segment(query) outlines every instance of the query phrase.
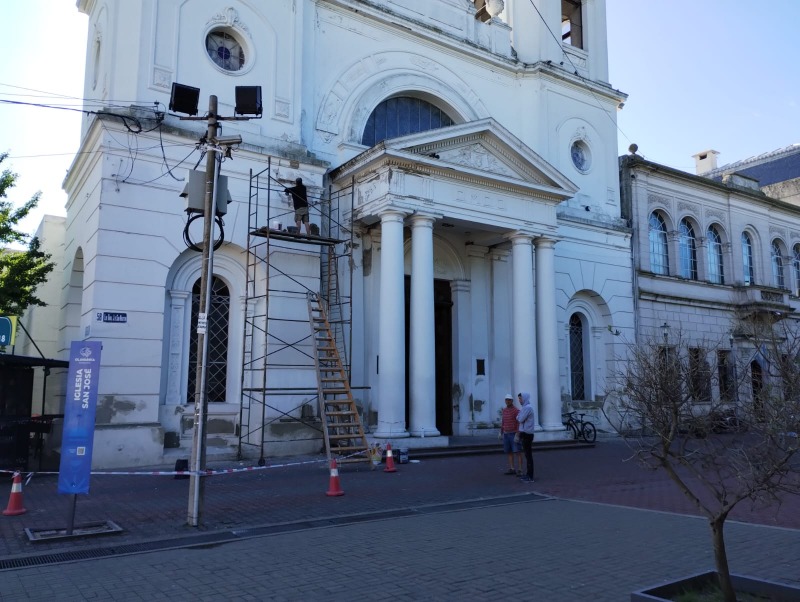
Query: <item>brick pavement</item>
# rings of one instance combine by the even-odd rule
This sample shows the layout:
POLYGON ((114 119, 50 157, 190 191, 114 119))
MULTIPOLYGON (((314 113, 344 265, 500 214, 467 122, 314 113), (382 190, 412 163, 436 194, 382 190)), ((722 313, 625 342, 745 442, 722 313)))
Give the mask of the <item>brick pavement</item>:
MULTIPOLYGON (((508 596, 531 600, 553 602, 628 600, 630 591, 695 572, 712 564, 706 524, 700 519, 686 516, 550 498, 432 515, 419 515, 333 527, 307 529, 218 545, 165 551, 3 572, 0 590, 3 600, 324 600, 328 601, 393 600, 494 600, 508 596)), ((797 531, 732 522, 727 531, 732 569, 778 580, 791 576, 800 586, 800 548, 797 531)))
MULTIPOLYGON (((51 553, 112 547, 164 538, 171 539, 255 526, 314 520, 323 525, 326 518, 359 515, 472 500, 488 505, 513 501, 532 492, 558 498, 592 501, 690 514, 695 511, 661 472, 648 472, 627 459, 631 455, 621 440, 602 440, 594 449, 549 451, 536 454, 536 483, 528 486, 501 474, 506 462, 502 454, 432 459, 400 466, 395 475, 371 470, 365 465, 348 465, 340 468, 344 497, 327 498, 328 468, 324 461, 238 474, 210 477, 207 482, 205 520, 201 530, 186 526, 188 481, 165 477, 143 476, 93 476, 90 496, 79 496, 77 522, 113 520, 125 528, 125 534, 67 542, 30 544, 24 536, 23 527, 65 527, 70 499, 57 495, 55 476, 38 476, 23 490, 28 513, 18 517, 0 517, 0 560, 45 552, 51 553)), ((591 511, 596 517, 582 527, 584 538, 623 542, 605 549, 596 542, 598 560, 620 555, 629 559, 642 535, 623 535, 627 527, 604 528, 597 510, 591 511)), ((731 517, 735 520, 800 529, 800 499, 789 498, 779 510, 742 507, 731 517)), ((343 546, 346 554, 358 553, 355 563, 361 567, 361 554, 365 555, 364 566, 369 566, 372 545, 365 540, 365 549, 343 546)), ((700 549, 708 549, 705 522, 688 518, 703 538, 700 549)), ((560 555, 562 567, 573 565, 575 551, 570 546, 560 555)), ((547 507, 603 508, 550 500, 547 507)), ((540 501, 513 505, 539 509, 545 507, 540 501)), ((573 519, 557 519, 567 533, 573 519)), ((793 559, 797 559, 797 532, 785 531, 794 535, 793 559)), ((45 572, 53 568, 44 566, 24 571, 45 572)), ((412 516, 394 519, 400 523, 421 517, 412 516)), ((413 567, 413 573, 428 571, 418 564, 413 567)), ((389 554, 410 553, 406 546, 389 554)), ((741 527, 732 522, 728 534, 741 527)), ((127 561, 117 558, 92 563, 127 561)), ((580 548, 580 533, 574 543, 580 548)), ((643 586, 658 578, 642 581, 643 586)), ((355 524, 341 527, 349 531, 355 524)), ((800 574, 795 565, 792 575, 800 574)))
MULTIPOLYGON (((517 495, 531 491, 557 497, 692 514, 698 513, 663 473, 645 470, 630 459, 630 452, 622 440, 607 439, 590 449, 546 451, 536 455, 536 483, 528 486, 500 473, 505 467, 505 459, 501 454, 428 459, 416 464, 399 465, 399 473, 389 474, 370 470, 366 464, 340 465, 341 483, 346 494, 340 498, 325 497, 329 482, 328 464, 318 458, 294 458, 275 462, 296 464, 254 472, 207 477, 203 531, 277 523, 445 503, 517 495)), ((199 529, 186 526, 189 481, 165 476, 93 476, 89 496, 78 496, 76 523, 111 520, 125 528, 125 534, 113 536, 113 543, 192 535, 199 529)), ((23 490, 27 514, 17 517, 0 517, 0 558, 22 554, 106 545, 104 539, 92 538, 70 542, 31 544, 25 536, 23 528, 65 527, 69 514, 69 496, 58 495, 55 476, 36 476, 23 490)), ((800 529, 800 496, 788 497, 780 507, 752 508, 744 501, 730 517, 735 520, 800 529)))

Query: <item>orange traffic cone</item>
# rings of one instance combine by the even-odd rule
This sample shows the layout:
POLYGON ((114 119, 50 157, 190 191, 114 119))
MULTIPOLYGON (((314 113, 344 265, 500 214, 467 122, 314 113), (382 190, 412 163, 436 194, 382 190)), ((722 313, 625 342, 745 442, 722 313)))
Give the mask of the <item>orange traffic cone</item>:
POLYGON ((13 480, 11 492, 7 509, 3 511, 3 515, 8 516, 12 516, 24 514, 27 510, 23 507, 22 484, 22 478, 20 472, 18 471, 13 474, 13 480))
POLYGON ((340 496, 344 495, 344 491, 341 489, 339 475, 336 460, 332 458, 330 466, 330 476, 329 489, 326 493, 327 496, 340 496))
POLYGON ((396 472, 391 445, 391 443, 387 443, 386 452, 386 467, 383 472, 396 472))

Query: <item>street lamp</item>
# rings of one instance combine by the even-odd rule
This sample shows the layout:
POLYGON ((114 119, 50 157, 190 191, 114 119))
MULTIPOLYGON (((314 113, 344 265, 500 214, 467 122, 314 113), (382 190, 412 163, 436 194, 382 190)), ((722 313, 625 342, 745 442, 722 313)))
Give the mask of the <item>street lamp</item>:
MULTIPOLYGON (((241 143, 241 136, 218 137, 219 120, 249 120, 254 117, 224 117, 217 114, 218 101, 216 96, 210 95, 207 117, 196 117, 200 89, 173 82, 169 108, 172 112, 185 113, 189 117, 180 117, 181 120, 207 120, 207 132, 205 138, 207 155, 203 212, 204 224, 203 231, 200 297, 197 331, 197 355, 199 359, 196 374, 194 399, 195 403, 189 498, 187 523, 191 526, 199 526, 203 508, 204 482, 199 473, 206 468, 206 431, 208 402, 206 393, 208 342, 206 335, 208 324, 207 320, 213 275, 213 225, 215 217, 218 171, 215 153, 223 153, 228 156, 232 145, 241 143)), ((236 94, 237 102, 236 113, 260 117, 262 112, 260 87, 247 87, 242 93, 237 86, 236 94)))
POLYGON ((666 347, 668 343, 668 340, 670 328, 669 324, 666 322, 663 323, 661 327, 663 337, 664 341, 664 346, 666 347))

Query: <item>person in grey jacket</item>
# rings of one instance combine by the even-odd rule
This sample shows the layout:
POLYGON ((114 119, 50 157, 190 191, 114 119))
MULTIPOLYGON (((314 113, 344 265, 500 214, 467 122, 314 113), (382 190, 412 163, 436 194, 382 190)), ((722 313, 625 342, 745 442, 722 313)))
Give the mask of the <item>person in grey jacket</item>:
POLYGON ((530 393, 518 393, 518 398, 521 408, 517 416, 517 420, 519 424, 519 430, 522 443, 523 451, 526 461, 527 474, 520 479, 522 482, 533 483, 534 469, 532 450, 532 445, 534 437, 535 422, 534 411, 530 403, 530 393))

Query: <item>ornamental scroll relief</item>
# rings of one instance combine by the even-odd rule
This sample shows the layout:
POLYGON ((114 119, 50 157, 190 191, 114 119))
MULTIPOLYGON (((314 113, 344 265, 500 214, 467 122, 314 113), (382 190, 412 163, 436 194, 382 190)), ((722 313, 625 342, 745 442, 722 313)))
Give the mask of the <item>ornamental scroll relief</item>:
POLYGON ((447 162, 510 177, 519 177, 516 173, 503 163, 485 147, 478 143, 471 145, 440 152, 440 159, 447 162))
POLYGON ((208 21, 208 26, 220 25, 235 28, 247 34, 248 37, 252 39, 252 36, 248 27, 240 18, 237 10, 232 7, 227 7, 221 12, 211 17, 208 21))
POLYGON ((672 204, 671 198, 665 196, 651 193, 652 194, 648 194, 648 205, 660 205, 665 207, 670 208, 672 204))

